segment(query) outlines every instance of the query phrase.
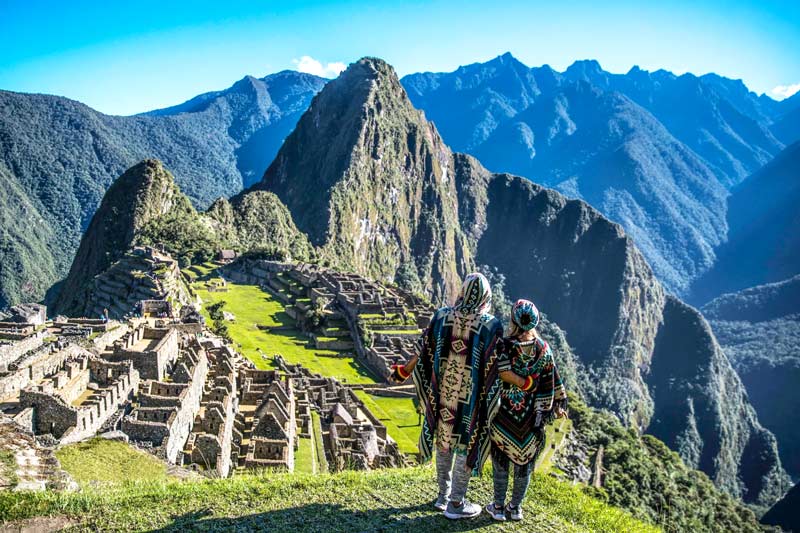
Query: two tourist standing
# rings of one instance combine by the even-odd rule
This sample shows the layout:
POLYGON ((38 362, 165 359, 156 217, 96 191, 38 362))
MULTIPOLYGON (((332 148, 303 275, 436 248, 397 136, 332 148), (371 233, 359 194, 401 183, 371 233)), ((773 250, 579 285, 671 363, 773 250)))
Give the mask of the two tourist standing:
POLYGON ((435 507, 453 519, 478 516, 482 507, 465 499, 470 475, 479 471, 490 452, 489 423, 498 406, 500 387, 498 381, 497 344, 502 341, 502 328, 499 320, 489 313, 491 306, 491 289, 488 281, 482 274, 474 273, 466 276, 454 306, 441 308, 435 312, 427 329, 421 339, 419 354, 403 366, 393 366, 393 380, 405 381, 412 372, 418 395, 425 416, 419 442, 420 455, 423 461, 432 457, 434 441, 436 442, 436 462, 439 491, 435 507))
MULTIPOLYGON (((552 363, 552 354, 533 329, 538 321, 538 312, 526 319, 520 311, 519 322, 524 322, 524 328, 512 322, 512 337, 503 340, 501 323, 491 313, 491 289, 488 281, 482 274, 472 273, 465 278, 455 304, 436 311, 421 339, 419 353, 406 364, 393 366, 391 379, 400 383, 412 375, 425 417, 419 441, 420 454, 423 462, 433 456, 435 441, 438 488, 438 496, 434 506, 451 519, 476 517, 481 511, 481 506, 467 501, 466 494, 470 476, 479 473, 492 448, 495 467, 495 502, 486 508, 495 511, 498 502, 505 513, 504 501, 508 480, 508 457, 517 464, 532 457, 520 474, 526 473, 524 486, 516 482, 509 510, 512 518, 522 519, 519 508, 535 458, 544 443, 543 427, 550 415, 544 410, 546 393, 539 396, 538 391, 553 390, 550 412, 555 408, 560 414, 565 404, 562 386, 552 363), (530 402, 533 412, 540 413, 538 425, 517 428, 524 455, 518 455, 505 435, 514 419, 507 411, 519 405, 521 397, 523 406, 530 402), (539 341, 539 348, 531 348, 530 336, 539 341), (498 414, 502 425, 497 427, 493 422, 498 414), (520 346, 525 359, 516 352, 520 346)), ((500 519, 500 512, 491 512, 493 518, 500 519)))

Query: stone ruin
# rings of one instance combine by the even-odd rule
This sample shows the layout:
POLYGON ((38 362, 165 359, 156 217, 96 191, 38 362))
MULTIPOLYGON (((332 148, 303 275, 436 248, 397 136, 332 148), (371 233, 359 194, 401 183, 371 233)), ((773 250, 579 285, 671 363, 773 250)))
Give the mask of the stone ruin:
MULTIPOLYGON (((102 317, 107 313, 110 318, 121 319, 132 313, 140 302, 146 302, 150 305, 158 306, 158 312, 169 316, 180 311, 180 307, 191 302, 190 290, 183 281, 178 262, 169 255, 152 247, 135 247, 105 271, 94 278, 94 285, 90 297, 84 306, 83 312, 92 317, 102 317)), ((153 311, 145 310, 145 314, 153 311)))
MULTIPOLYGON (((148 379, 141 382, 138 395, 138 406, 122 420, 120 429, 134 441, 150 443, 159 450, 159 454, 172 464, 176 464, 192 429, 195 417, 199 411, 208 369, 208 360, 205 350, 195 338, 190 336, 182 340, 180 346, 166 343, 166 349, 174 350, 175 362, 170 369, 168 382, 165 375, 159 379, 148 379)), ((165 334, 160 341, 177 330, 169 329, 170 334, 165 334)), ((152 351, 153 356, 159 352, 152 351)))
POLYGON ((343 385, 333 378, 325 377, 312 373, 300 365, 289 365, 281 356, 275 356, 275 362, 278 367, 291 381, 295 389, 304 391, 305 397, 296 403, 301 413, 312 409, 318 412, 322 421, 323 440, 329 467, 333 470, 357 469, 362 470, 386 467, 405 466, 405 459, 395 441, 388 436, 387 429, 356 395, 352 388, 343 385))
POLYGON ((228 266, 225 272, 231 280, 260 285, 287 305, 287 313, 302 324, 304 316, 318 309, 323 309, 323 324, 311 334, 317 348, 355 352, 356 356, 377 376, 387 379, 391 365, 405 362, 416 353, 420 335, 435 309, 419 297, 392 286, 368 280, 360 275, 343 273, 316 265, 245 259, 228 266))
MULTIPOLYGON (((126 439, 173 464, 183 465, 222 478, 241 468, 278 468, 293 471, 299 439, 319 439, 329 469, 366 469, 404 465, 406 460, 381 423, 349 387, 276 358, 277 370, 258 370, 223 341, 206 331, 202 322, 185 323, 151 318, 131 318, 123 322, 98 318, 58 318, 41 324, 0 321, 0 416, 47 444, 67 444, 109 432, 123 433, 126 439), (318 413, 322 427, 315 429, 314 412, 318 413)), ((332 337, 348 329, 347 309, 339 309, 338 323, 332 318, 323 328, 332 337)), ((338 298, 328 286, 337 279, 332 276, 314 286, 325 295, 314 294, 312 298, 338 298)), ((295 290, 306 291, 300 280, 311 273, 298 269, 295 290)), ((396 307, 397 300, 391 294, 386 301, 389 309, 396 307)), ((347 290, 342 298, 352 297, 347 290)))
POLYGON ((87 353, 71 357, 64 361, 58 371, 37 384, 22 389, 19 396, 19 406, 21 411, 15 420, 20 421, 24 418, 35 434, 50 434, 64 444, 80 441, 95 435, 109 418, 129 402, 138 384, 139 375, 130 361, 112 363, 87 353))
POLYGON ((105 358, 112 361, 131 360, 143 379, 160 381, 165 379, 169 371, 177 359, 179 352, 178 348, 179 334, 176 328, 161 328, 149 327, 146 323, 142 323, 133 328, 120 339, 115 342, 112 350, 104 354, 105 358))
POLYGON ((294 452, 297 446, 296 402, 294 385, 291 380, 275 371, 246 368, 241 371, 240 406, 240 415, 237 421, 238 431, 239 465, 248 468, 279 467, 292 471, 294 467, 294 452))

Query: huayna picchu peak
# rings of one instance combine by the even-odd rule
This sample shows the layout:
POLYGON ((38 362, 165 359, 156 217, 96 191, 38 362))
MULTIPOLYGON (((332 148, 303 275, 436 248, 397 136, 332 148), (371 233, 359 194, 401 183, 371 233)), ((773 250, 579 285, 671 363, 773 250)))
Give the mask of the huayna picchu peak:
POLYGON ((472 265, 467 244, 458 222, 458 204, 453 156, 434 127, 411 104, 392 67, 380 59, 366 58, 353 64, 318 94, 256 187, 274 192, 289 208, 299 228, 334 262, 371 277, 393 281, 403 266, 412 265, 413 277, 426 280, 425 289, 435 301, 442 301, 457 290, 459 276, 472 265))

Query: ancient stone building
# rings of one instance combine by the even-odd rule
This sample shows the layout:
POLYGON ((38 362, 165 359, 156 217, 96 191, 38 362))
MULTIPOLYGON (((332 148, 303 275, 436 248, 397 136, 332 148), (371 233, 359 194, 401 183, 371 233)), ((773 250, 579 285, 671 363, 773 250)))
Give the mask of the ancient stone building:
POLYGON ((343 385, 333 378, 328 378, 312 373, 300 365, 291 365, 278 356, 275 361, 281 371, 289 377, 295 390, 305 391, 310 405, 320 414, 327 459, 329 466, 332 470, 354 469, 369 469, 405 465, 405 460, 396 443, 388 436, 387 429, 356 395, 351 388, 343 385))
POLYGON ((197 464, 204 470, 215 470, 220 477, 227 477, 235 466, 234 455, 238 463, 238 447, 234 450, 234 425, 239 406, 237 390, 237 356, 227 345, 217 345, 212 341, 206 341, 203 346, 209 361, 209 368, 198 413, 195 419, 194 426, 184 448, 184 464, 197 464))
POLYGON ((238 443, 239 451, 239 465, 248 468, 284 468, 290 471, 294 470, 294 452, 297 445, 297 428, 295 412, 296 404, 293 384, 287 377, 278 372, 245 368, 240 371, 239 416, 237 422, 240 439, 238 443))
POLYGON ((135 390, 139 379, 138 373, 130 361, 109 362, 91 355, 67 358, 62 364, 60 370, 34 385, 20 391, 19 402, 21 409, 31 409, 32 429, 37 434, 51 434, 62 443, 76 442, 94 435, 111 415, 128 402, 135 390))
MULTIPOLYGON (((138 407, 122 420, 121 429, 134 441, 150 443, 159 450, 159 454, 169 462, 174 464, 182 461, 182 451, 192 429, 195 417, 198 413, 208 371, 208 360, 205 350, 192 337, 181 349, 169 381, 147 379, 140 384, 138 395, 138 407)), ((149 351, 152 357, 154 353, 149 351)))
POLYGON ((130 331, 113 344, 113 352, 105 354, 106 359, 117 361, 131 360, 143 380, 163 380, 171 372, 172 366, 178 357, 179 353, 179 334, 177 329, 172 327, 160 328, 151 328, 145 324, 141 324, 130 331))

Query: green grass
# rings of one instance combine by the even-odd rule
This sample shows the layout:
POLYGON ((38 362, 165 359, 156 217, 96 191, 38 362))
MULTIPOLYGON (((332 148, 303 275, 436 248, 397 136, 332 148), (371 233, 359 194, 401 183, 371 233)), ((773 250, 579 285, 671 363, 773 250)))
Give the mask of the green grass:
POLYGON ((328 473, 328 463, 325 454, 320 416, 316 411, 312 411, 311 415, 312 417, 312 425, 314 448, 315 456, 319 471, 322 473, 328 473))
POLYGON ((123 442, 98 438, 66 446, 56 451, 56 455, 65 471, 69 473, 82 487, 99 484, 154 480, 163 481, 168 479, 166 465, 154 457, 123 442))
POLYGON ((309 438, 298 438, 298 448, 295 452, 295 459, 294 472, 312 474, 316 473, 316 468, 315 453, 313 439, 309 438))
POLYGON ((567 419, 559 419, 546 426, 546 448, 540 454, 537 460, 536 467, 537 471, 545 473, 550 471, 552 467, 552 458, 556 449, 560 446, 561 442, 570 430, 572 425, 571 421, 567 419))
POLYGON ((233 313, 236 317, 236 321, 227 323, 229 333, 240 352, 254 362, 257 367, 263 369, 272 368, 271 356, 280 353, 288 362, 301 364, 312 371, 350 383, 374 383, 373 379, 365 368, 351 358, 329 357, 337 355, 336 351, 320 350, 308 344, 310 340, 301 334, 300 330, 292 329, 267 331, 259 329, 257 325, 271 327, 284 326, 294 326, 295 322, 285 313, 283 304, 267 292, 263 291, 256 285, 244 285, 229 283, 227 292, 209 292, 199 282, 193 287, 204 303, 203 313, 208 317, 205 310, 209 305, 221 301, 227 302, 224 310, 233 313), (259 349, 269 358, 264 360, 259 353, 259 349))
MULTIPOLYGON (((274 473, 184 483, 166 482, 135 483, 78 492, 4 492, 0 494, 0 520, 5 522, 39 516, 65 516, 79 522, 74 529, 86 531, 171 531, 202 530, 206 531, 257 530, 304 532, 427 531, 504 531, 582 532, 599 533, 625 532, 652 533, 659 529, 633 519, 626 513, 588 496, 579 488, 543 475, 534 475, 524 506, 526 520, 520 523, 495 524, 485 513, 469 523, 449 521, 430 507, 436 492, 434 469, 430 466, 413 468, 317 475, 274 473)), ((468 497, 485 504, 491 497, 491 477, 486 475, 471 481, 468 497)))
POLYGON ((401 452, 408 454, 417 454, 419 449, 417 445, 421 428, 417 425, 418 417, 412 398, 398 398, 373 396, 363 391, 356 390, 356 394, 364 403, 369 410, 386 426, 388 434, 397 442, 401 452))
POLYGON ((16 472, 17 464, 14 452, 10 450, 0 450, 0 480, 4 481, 3 489, 10 489, 15 487, 20 482, 16 472))

